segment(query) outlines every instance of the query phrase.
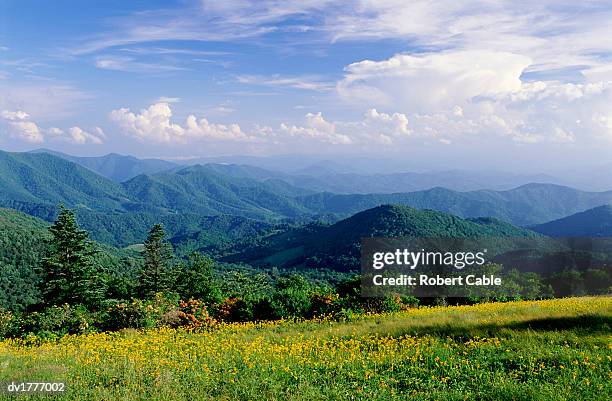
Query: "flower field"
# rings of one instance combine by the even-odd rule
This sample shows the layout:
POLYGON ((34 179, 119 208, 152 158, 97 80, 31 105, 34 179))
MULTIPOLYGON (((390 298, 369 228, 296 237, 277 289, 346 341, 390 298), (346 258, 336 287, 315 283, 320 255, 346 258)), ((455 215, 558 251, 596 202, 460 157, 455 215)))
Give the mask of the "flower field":
MULTIPOLYGON (((106 333, 64 337, 57 342, 39 342, 35 339, 0 341, 0 382, 66 382, 66 391, 61 398, 79 400, 360 400, 460 400, 464 399, 503 400, 612 400, 612 298, 598 297, 525 302, 494 303, 471 306, 421 308, 395 314, 360 316, 340 322, 324 319, 300 322, 279 321, 258 323, 220 324, 205 332, 168 329, 106 333)), ((8 397, 6 392, 0 392, 0 398, 8 397)))

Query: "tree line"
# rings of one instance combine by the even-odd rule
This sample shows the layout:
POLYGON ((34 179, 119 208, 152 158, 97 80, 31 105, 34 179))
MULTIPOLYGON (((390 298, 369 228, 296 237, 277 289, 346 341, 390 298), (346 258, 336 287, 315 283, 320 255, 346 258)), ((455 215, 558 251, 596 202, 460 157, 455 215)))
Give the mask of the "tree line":
MULTIPOLYGON (((84 333, 93 331, 166 326, 185 326, 208 329, 220 321, 242 321, 290 318, 308 318, 325 315, 338 319, 349 319, 365 312, 389 312, 410 308, 422 303, 436 304, 480 302, 487 299, 480 297, 461 299, 420 299, 409 296, 389 296, 385 298, 362 298, 360 277, 356 274, 316 271, 284 274, 274 270, 266 272, 245 266, 223 266, 204 254, 194 253, 185 259, 175 257, 172 245, 166 240, 163 224, 156 224, 152 226, 140 251, 141 256, 136 266, 126 263, 115 266, 109 264, 100 248, 78 224, 74 211, 62 206, 55 222, 48 228, 49 234, 45 255, 41 259, 34 280, 40 294, 39 300, 28 305, 22 310, 0 309, 0 336, 19 336, 54 337, 69 333, 84 333)), ((523 297, 537 297, 545 285, 537 274, 529 273, 527 277, 515 271, 513 284, 522 289, 523 297)), ((600 272, 583 272, 565 271, 558 274, 559 285, 576 284, 583 280, 595 280, 609 287, 609 277, 601 277, 600 272)), ((496 300, 521 299, 519 293, 514 297, 497 298, 496 300)))

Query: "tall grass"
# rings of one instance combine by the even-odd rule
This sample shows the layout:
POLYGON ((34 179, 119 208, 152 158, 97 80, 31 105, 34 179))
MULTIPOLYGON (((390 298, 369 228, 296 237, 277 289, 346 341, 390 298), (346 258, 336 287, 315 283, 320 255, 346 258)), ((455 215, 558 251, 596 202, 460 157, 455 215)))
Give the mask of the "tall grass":
POLYGON ((37 343, 36 339, 0 341, 0 381, 67 381, 67 391, 62 398, 77 400, 362 400, 473 400, 612 400, 612 298, 578 298, 531 302, 495 303, 472 306, 422 308, 391 315, 370 315, 343 322, 321 319, 314 321, 225 324, 210 332, 194 333, 182 330, 162 329, 143 332, 129 331, 66 337, 55 343, 37 343))

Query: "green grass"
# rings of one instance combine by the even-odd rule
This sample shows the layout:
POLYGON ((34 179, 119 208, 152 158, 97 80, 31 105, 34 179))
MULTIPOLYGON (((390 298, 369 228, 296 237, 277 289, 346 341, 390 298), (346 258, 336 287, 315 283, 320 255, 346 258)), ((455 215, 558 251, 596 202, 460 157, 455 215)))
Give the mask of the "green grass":
POLYGON ((587 297, 546 301, 483 304, 474 306, 425 308, 389 315, 372 315, 345 322, 336 322, 324 319, 315 321, 221 324, 211 331, 195 333, 182 330, 162 329, 145 332, 129 331, 66 337, 57 343, 0 341, 0 382, 15 380, 65 380, 69 388, 63 399, 87 400, 407 400, 612 400, 612 299, 587 297))

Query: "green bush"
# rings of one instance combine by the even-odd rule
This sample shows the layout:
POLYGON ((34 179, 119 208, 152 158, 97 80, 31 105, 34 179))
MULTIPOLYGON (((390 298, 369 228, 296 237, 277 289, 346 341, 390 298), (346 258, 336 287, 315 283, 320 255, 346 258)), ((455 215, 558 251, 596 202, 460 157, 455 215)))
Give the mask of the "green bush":
POLYGON ((96 319, 96 315, 91 312, 83 305, 71 305, 65 304, 60 306, 55 306, 49 307, 39 312, 15 315, 11 320, 5 335, 13 337, 20 337, 32 334, 40 338, 52 338, 69 334, 83 334, 97 331, 95 323, 96 319))
POLYGON ((301 275, 293 275, 287 278, 283 278, 279 279, 275 291, 273 295, 271 304, 274 316, 277 318, 298 317, 303 317, 308 315, 312 308, 311 293, 311 288, 309 283, 301 275))

